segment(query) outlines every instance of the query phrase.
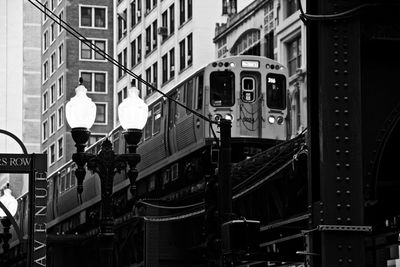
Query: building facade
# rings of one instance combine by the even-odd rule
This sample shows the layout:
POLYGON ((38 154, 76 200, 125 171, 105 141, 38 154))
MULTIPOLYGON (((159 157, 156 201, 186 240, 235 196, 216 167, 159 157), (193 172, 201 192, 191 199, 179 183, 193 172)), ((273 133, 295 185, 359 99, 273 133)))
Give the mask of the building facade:
MULTIPOLYGON (((89 145, 106 135, 113 127, 113 111, 112 107, 113 101, 113 68, 103 55, 92 50, 88 44, 69 33, 51 18, 59 18, 78 31, 94 45, 111 56, 113 55, 113 7, 112 2, 104 0, 100 1, 88 0, 83 1, 73 0, 47 0, 42 2, 50 11, 42 15, 42 57, 41 116, 41 151, 48 154, 49 173, 53 173, 61 166, 71 159, 72 154, 75 150, 74 143, 70 135, 70 129, 65 119, 65 105, 75 94, 75 89, 78 85, 79 78, 82 77, 83 83, 88 90, 87 95, 95 102, 97 109, 96 120, 91 130, 92 134, 89 141, 89 145)), ((67 180, 60 178, 60 182, 67 180)))
MULTIPOLYGON (((214 59, 214 52, 213 41, 215 23, 223 20, 222 13, 222 6, 219 1, 209 0, 196 1, 188 0, 121 0, 115 1, 116 7, 115 38, 115 58, 123 65, 131 70, 137 75, 163 92, 168 92, 175 85, 214 59)), ((138 88, 140 95, 149 105, 161 95, 155 92, 151 88, 144 85, 120 69, 115 68, 115 91, 114 120, 118 124, 117 114, 115 111, 119 104, 127 95, 127 89, 134 86, 138 88)))
MULTIPOLYGON (((214 38, 216 59, 240 54, 257 55, 265 56, 276 60, 287 67, 289 72, 289 90, 287 101, 289 111, 287 120, 289 121, 288 137, 292 137, 297 135, 307 127, 307 112, 306 65, 306 35, 304 23, 299 18, 300 12, 297 0, 255 0, 246 7, 237 13, 230 13, 227 23, 217 24, 214 38)), ((304 9, 305 9, 305 1, 301 1, 304 9)))
MULTIPOLYGON (((36 153, 40 152, 40 45, 40 12, 32 5, 27 1, 18 1, 6 0, 0 2, 0 96, 0 129, 8 131, 14 134, 23 142, 27 149, 28 153, 36 153)), ((19 196, 27 191, 27 178, 19 174, 0 174, 0 189, 9 183, 15 197, 19 196)), ((13 140, 5 135, 0 135, 0 153, 22 153, 20 146, 13 140)))

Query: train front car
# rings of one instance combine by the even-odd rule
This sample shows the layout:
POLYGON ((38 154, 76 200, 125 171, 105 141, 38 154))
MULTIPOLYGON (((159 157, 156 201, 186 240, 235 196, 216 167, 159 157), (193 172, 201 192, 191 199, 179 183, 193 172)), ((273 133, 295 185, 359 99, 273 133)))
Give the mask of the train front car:
MULTIPOLYGON (((224 118, 232 120, 232 149, 242 149, 256 152, 260 149, 265 149, 274 145, 281 141, 287 140, 287 124, 286 120, 287 112, 286 106, 287 72, 286 68, 275 61, 264 57, 252 56, 237 56, 219 60, 208 65, 205 70, 206 101, 209 103, 207 111, 213 120, 217 120, 220 118, 224 118)), ((211 134, 207 137, 212 138, 211 134)))

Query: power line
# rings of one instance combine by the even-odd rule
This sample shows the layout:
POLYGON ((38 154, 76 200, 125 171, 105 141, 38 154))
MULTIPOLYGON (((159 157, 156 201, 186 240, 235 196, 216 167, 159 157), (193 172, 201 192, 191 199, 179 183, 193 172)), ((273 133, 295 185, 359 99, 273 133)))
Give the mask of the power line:
POLYGON ((115 66, 123 70, 138 81, 144 84, 160 94, 165 97, 199 117, 211 124, 219 124, 219 121, 213 121, 208 118, 202 114, 199 113, 186 106, 177 100, 172 98, 160 90, 159 90, 148 82, 137 75, 129 69, 120 63, 85 37, 66 22, 59 17, 53 12, 43 4, 37 0, 35 1, 39 4, 34 3, 32 0, 27 0, 37 8, 43 13, 65 30, 79 40, 88 46, 88 47, 101 55, 115 66), (48 16, 47 12, 49 12, 52 16, 48 16), (56 19, 52 18, 53 15, 56 19))

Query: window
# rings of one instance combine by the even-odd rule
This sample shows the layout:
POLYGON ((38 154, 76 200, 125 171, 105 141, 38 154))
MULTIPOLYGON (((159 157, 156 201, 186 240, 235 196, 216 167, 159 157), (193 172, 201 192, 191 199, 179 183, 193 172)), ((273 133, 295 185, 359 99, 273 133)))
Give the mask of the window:
POLYGON ((189 21, 192 17, 192 0, 188 0, 188 6, 187 15, 188 13, 187 18, 189 21))
POLYGON ((185 64, 185 39, 183 40, 179 43, 180 51, 180 70, 181 70, 185 69, 186 65, 185 64))
POLYGON ((96 105, 96 110, 97 108, 96 114, 95 123, 100 124, 106 124, 107 122, 107 113, 106 115, 107 109, 107 104, 105 103, 95 103, 96 105))
POLYGON ((43 142, 47 140, 48 136, 48 120, 45 120, 42 124, 42 140, 43 142))
POLYGON ((168 12, 166 9, 166 11, 162 13, 162 26, 160 34, 162 35, 162 41, 166 40, 168 36, 167 30, 168 28, 168 12))
POLYGON ((58 159, 61 159, 63 156, 64 149, 62 148, 64 147, 63 142, 63 137, 62 137, 58 139, 57 142, 57 146, 58 150, 57 155, 58 159))
POLYGON ((163 84, 168 81, 168 54, 167 54, 162 57, 162 82, 163 84))
POLYGON ((152 111, 153 110, 149 109, 147 122, 146 123, 144 131, 144 140, 145 140, 149 139, 152 135, 152 111))
POLYGON ((45 32, 44 30, 43 37, 43 52, 47 50, 49 46, 49 34, 47 29, 45 32))
POLYGON ((189 67, 192 63, 192 46, 193 48, 192 41, 192 33, 188 35, 187 40, 187 47, 188 51, 187 58, 187 64, 189 67))
POLYGON ((58 66, 62 65, 64 61, 64 55, 63 57, 64 46, 63 48, 64 44, 62 42, 58 47, 58 66))
POLYGON ((244 54, 249 55, 255 55, 259 56, 260 54, 260 31, 257 29, 250 29, 241 35, 231 48, 231 54, 234 55, 244 54))
POLYGON ((130 5, 131 23, 131 28, 133 28, 133 27, 136 23, 137 19, 136 2, 137 1, 133 1, 133 3, 132 1, 130 5))
POLYGON ((158 103, 154 106, 153 111, 153 133, 151 134, 155 135, 160 132, 161 126, 162 108, 161 103, 158 103))
POLYGON ((50 28, 50 41, 52 44, 55 40, 56 32, 56 27, 55 23, 51 23, 50 28))
POLYGON ((174 78, 175 72, 175 55, 174 48, 173 48, 169 51, 170 73, 170 78, 174 78))
POLYGON ((222 58, 226 56, 228 52, 227 45, 227 41, 226 37, 222 37, 217 43, 217 58, 222 58))
POLYGON ((180 0, 180 13, 179 11, 180 17, 180 25, 182 25, 185 21, 185 1, 187 0, 180 0))
POLYGON ((57 0, 50 0, 50 10, 54 10, 56 7, 55 1, 57 0))
MULTIPOLYGON (((127 49, 126 47, 123 51, 118 54, 118 62, 126 68, 127 68, 127 49)), ((125 75, 126 73, 125 69, 119 68, 118 69, 118 79, 125 75)))
POLYGON ((126 8, 123 12, 123 14, 121 15, 118 14, 118 40, 120 40, 124 38, 127 34, 127 20, 126 22, 127 15, 127 11, 126 8))
POLYGON ((50 135, 54 134, 56 129, 56 117, 54 112, 50 117, 50 135))
POLYGON ((43 24, 48 18, 47 14, 48 2, 47 1, 43 3, 43 4, 45 8, 44 7, 43 20, 43 24))
POLYGON ((55 51, 52 55, 51 53, 50 63, 51 61, 50 66, 51 74, 53 74, 55 72, 56 68, 56 54, 55 51))
POLYGON ((58 35, 60 35, 63 29, 61 25, 64 25, 62 24, 63 16, 63 10, 61 11, 60 12, 58 16, 59 18, 59 23, 61 24, 58 24, 58 35))
POLYGON ((122 103, 122 102, 126 97, 127 99, 127 87, 125 87, 120 91, 118 93, 118 104, 122 103))
POLYGON ((295 74, 297 69, 301 67, 301 37, 299 36, 287 43, 287 54, 288 62, 289 76, 291 76, 295 74))
POLYGON ((241 78, 241 98, 243 102, 245 102, 250 103, 255 101, 256 95, 256 80, 254 79, 255 78, 250 76, 246 76, 241 78))
POLYGON ((133 40, 131 43, 130 48, 131 46, 131 67, 135 66, 137 61, 136 46, 136 40, 133 40))
POLYGON ((58 98, 62 96, 64 91, 63 89, 64 87, 63 80, 63 76, 61 75, 58 79, 58 98))
POLYGON ((235 76, 233 72, 229 71, 223 72, 212 72, 210 75, 210 99, 211 105, 216 107, 223 106, 233 106, 235 97, 234 93, 235 89, 235 76))
POLYGON ((278 109, 282 110, 286 108, 286 79, 284 75, 272 73, 269 73, 266 78, 267 78, 267 106, 272 109, 278 109))
MULTIPOLYGON (((105 61, 105 60, 104 56, 99 53, 98 53, 93 50, 86 44, 82 41, 80 43, 80 60, 88 60, 105 61)), ((92 43, 91 44, 99 48, 101 51, 106 52, 107 43, 106 40, 88 40, 92 43)))
POLYGON ((146 55, 149 53, 150 53, 151 49, 151 26, 148 26, 146 29, 146 55))
POLYGON ((157 47, 157 38, 158 40, 157 36, 158 38, 157 31, 157 21, 156 19, 153 23, 152 27, 153 35, 152 49, 158 48, 157 47))
POLYGON ((50 90, 50 106, 54 104, 56 100, 56 85, 55 83, 51 85, 50 90))
POLYGON ((98 7, 84 6, 80 6, 80 27, 91 28, 95 28, 106 29, 107 27, 107 7, 98 7))
POLYGON ((203 101, 203 75, 200 75, 197 79, 197 98, 196 109, 202 109, 203 101))
POLYGON ((89 138, 88 145, 89 146, 95 143, 107 135, 103 134, 95 134, 91 133, 89 138))
POLYGON ((55 145, 54 143, 50 145, 50 165, 53 164, 54 164, 55 160, 55 145))
MULTIPOLYGON (((151 67, 147 68, 149 69, 146 69, 145 74, 146 72, 146 81, 150 83, 151 83, 151 67)), ((152 88, 150 86, 146 86, 146 96, 149 96, 152 92, 152 88)))
POLYGON ((287 0, 286 13, 286 17, 288 17, 294 13, 298 10, 297 1, 298 0, 287 0))
POLYGON ((145 1, 146 7, 145 6, 146 10, 146 13, 149 13, 155 6, 156 8, 157 2, 157 0, 147 0, 145 1))
POLYGON ((157 62, 155 63, 154 63, 152 67, 153 73, 153 80, 152 85, 156 88, 157 88, 158 82, 158 66, 157 62))
POLYGON ((58 118, 57 123, 57 128, 60 129, 64 124, 64 108, 65 107, 61 106, 58 108, 57 115, 58 115, 57 118, 58 118))
POLYGON ((140 34, 137 39, 137 63, 138 65, 141 61, 142 57, 142 37, 140 34))
POLYGON ((49 101, 48 92, 47 90, 43 93, 42 104, 42 109, 43 107, 42 111, 44 112, 47 111, 47 110, 49 106, 49 101))
POLYGON ((89 93, 105 93, 107 92, 106 87, 106 72, 83 71, 80 71, 80 77, 82 77, 83 81, 83 85, 85 86, 89 93))
POLYGON ((43 64, 43 82, 47 81, 47 80, 49 77, 49 62, 46 60, 43 64))
POLYGON ((175 21, 174 16, 175 14, 174 5, 173 3, 169 9, 170 23, 169 22, 170 30, 170 34, 173 34, 174 33, 175 25, 175 21))

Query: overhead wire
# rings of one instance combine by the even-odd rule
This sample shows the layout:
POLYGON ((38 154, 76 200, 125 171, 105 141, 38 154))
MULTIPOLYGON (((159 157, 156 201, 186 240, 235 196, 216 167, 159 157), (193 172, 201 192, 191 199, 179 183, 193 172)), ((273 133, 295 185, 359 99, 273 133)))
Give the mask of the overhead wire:
POLYGON ((102 56, 111 63, 115 66, 121 69, 134 78, 138 81, 144 84, 168 99, 173 102, 189 111, 195 115, 212 124, 218 124, 218 121, 213 121, 208 118, 202 114, 197 112, 186 106, 182 103, 172 98, 165 93, 155 87, 150 83, 140 77, 125 66, 120 63, 85 37, 66 22, 62 18, 58 16, 47 7, 38 0, 34 0, 39 4, 34 3, 32 0, 27 0, 44 14, 48 16, 52 20, 69 33, 89 47, 91 49, 102 56), (50 13, 53 16, 49 16, 50 13))

